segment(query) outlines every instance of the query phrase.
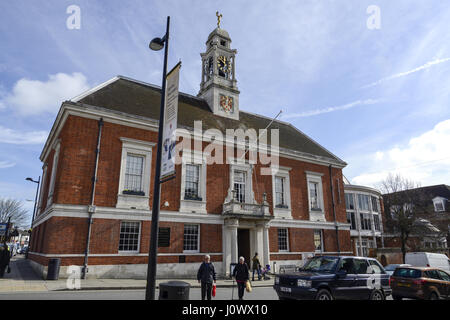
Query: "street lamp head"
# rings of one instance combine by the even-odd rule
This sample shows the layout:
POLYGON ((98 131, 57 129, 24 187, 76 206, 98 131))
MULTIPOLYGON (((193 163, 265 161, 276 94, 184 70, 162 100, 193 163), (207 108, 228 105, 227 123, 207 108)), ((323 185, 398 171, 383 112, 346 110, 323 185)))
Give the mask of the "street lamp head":
POLYGON ((152 50, 157 51, 161 50, 164 46, 165 39, 163 37, 163 39, 156 37, 158 38, 155 38, 150 42, 149 47, 152 50))
POLYGON ((29 177, 27 177, 26 180, 34 182, 33 181, 33 179, 29 177))

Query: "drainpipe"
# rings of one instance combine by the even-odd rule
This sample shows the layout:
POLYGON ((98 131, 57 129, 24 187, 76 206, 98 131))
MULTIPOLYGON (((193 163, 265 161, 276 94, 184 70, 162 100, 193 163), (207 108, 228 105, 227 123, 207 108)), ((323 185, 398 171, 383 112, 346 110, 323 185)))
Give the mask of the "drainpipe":
POLYGON ((330 187, 331 191, 332 205, 333 215, 335 226, 336 238, 337 244, 337 248, 338 256, 340 256, 340 247, 338 229, 338 225, 336 219, 335 199, 334 194, 333 188, 332 173, 332 167, 333 166, 329 165, 330 187))
POLYGON ((95 213, 95 207, 94 203, 95 195, 95 191, 97 179, 98 165, 100 148, 100 144, 103 124, 103 118, 100 118, 98 125, 99 129, 98 134, 97 144, 95 152, 95 160, 94 175, 92 178, 92 186, 91 201, 88 207, 88 212, 89 216, 88 221, 88 230, 86 242, 86 246, 84 260, 84 264, 82 270, 82 279, 86 279, 86 274, 88 271, 88 260, 90 241, 92 218, 93 213, 95 213))

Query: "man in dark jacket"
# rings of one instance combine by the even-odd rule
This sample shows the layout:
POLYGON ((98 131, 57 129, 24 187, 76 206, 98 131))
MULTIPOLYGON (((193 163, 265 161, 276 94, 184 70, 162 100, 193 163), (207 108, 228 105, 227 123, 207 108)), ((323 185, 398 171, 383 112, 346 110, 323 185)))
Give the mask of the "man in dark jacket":
POLYGON ((235 277, 238 287, 238 292, 239 300, 243 300, 244 292, 246 287, 246 283, 249 279, 249 270, 247 264, 245 264, 245 260, 244 257, 239 257, 239 262, 235 267, 233 271, 233 277, 235 277))
POLYGON ((201 281, 201 299, 204 300, 206 295, 208 300, 212 300, 211 299, 212 284, 216 282, 216 273, 213 265, 210 261, 210 257, 209 255, 205 255, 204 260, 199 269, 197 275, 197 279, 200 283, 201 281))
POLYGON ((0 278, 2 278, 4 277, 4 273, 6 268, 9 264, 10 260, 10 253, 6 244, 1 244, 0 242, 0 278))

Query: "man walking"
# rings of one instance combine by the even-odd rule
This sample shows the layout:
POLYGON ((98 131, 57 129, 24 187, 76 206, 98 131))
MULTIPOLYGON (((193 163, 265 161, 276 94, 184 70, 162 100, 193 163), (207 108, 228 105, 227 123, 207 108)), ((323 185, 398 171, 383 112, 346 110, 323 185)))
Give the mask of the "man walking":
POLYGON ((239 258, 239 262, 235 267, 233 271, 233 277, 235 277, 238 287, 238 292, 239 300, 243 300, 244 292, 246 287, 246 283, 249 279, 249 270, 247 264, 245 264, 245 260, 242 256, 239 258))
POLYGON ((213 265, 210 261, 210 257, 209 255, 205 255, 204 260, 199 269, 197 275, 198 282, 201 283, 201 299, 204 300, 206 295, 207 299, 207 300, 211 300, 211 294, 213 282, 215 283, 216 281, 216 273, 213 265))
POLYGON ((259 280, 261 280, 261 265, 259 259, 258 254, 256 251, 255 255, 252 260, 252 281, 256 281, 254 279, 255 271, 257 271, 258 279, 259 280))

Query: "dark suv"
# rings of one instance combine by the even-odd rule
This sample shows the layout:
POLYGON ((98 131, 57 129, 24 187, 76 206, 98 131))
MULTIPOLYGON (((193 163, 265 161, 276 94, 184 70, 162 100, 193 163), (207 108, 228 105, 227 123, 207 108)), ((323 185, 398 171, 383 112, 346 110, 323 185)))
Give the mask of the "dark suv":
POLYGON ((391 292, 389 281, 389 276, 377 260, 372 258, 347 256, 317 256, 308 260, 305 265, 296 272, 288 274, 276 274, 274 287, 280 300, 295 299, 312 299, 321 300, 344 299, 359 299, 384 300, 391 292))

